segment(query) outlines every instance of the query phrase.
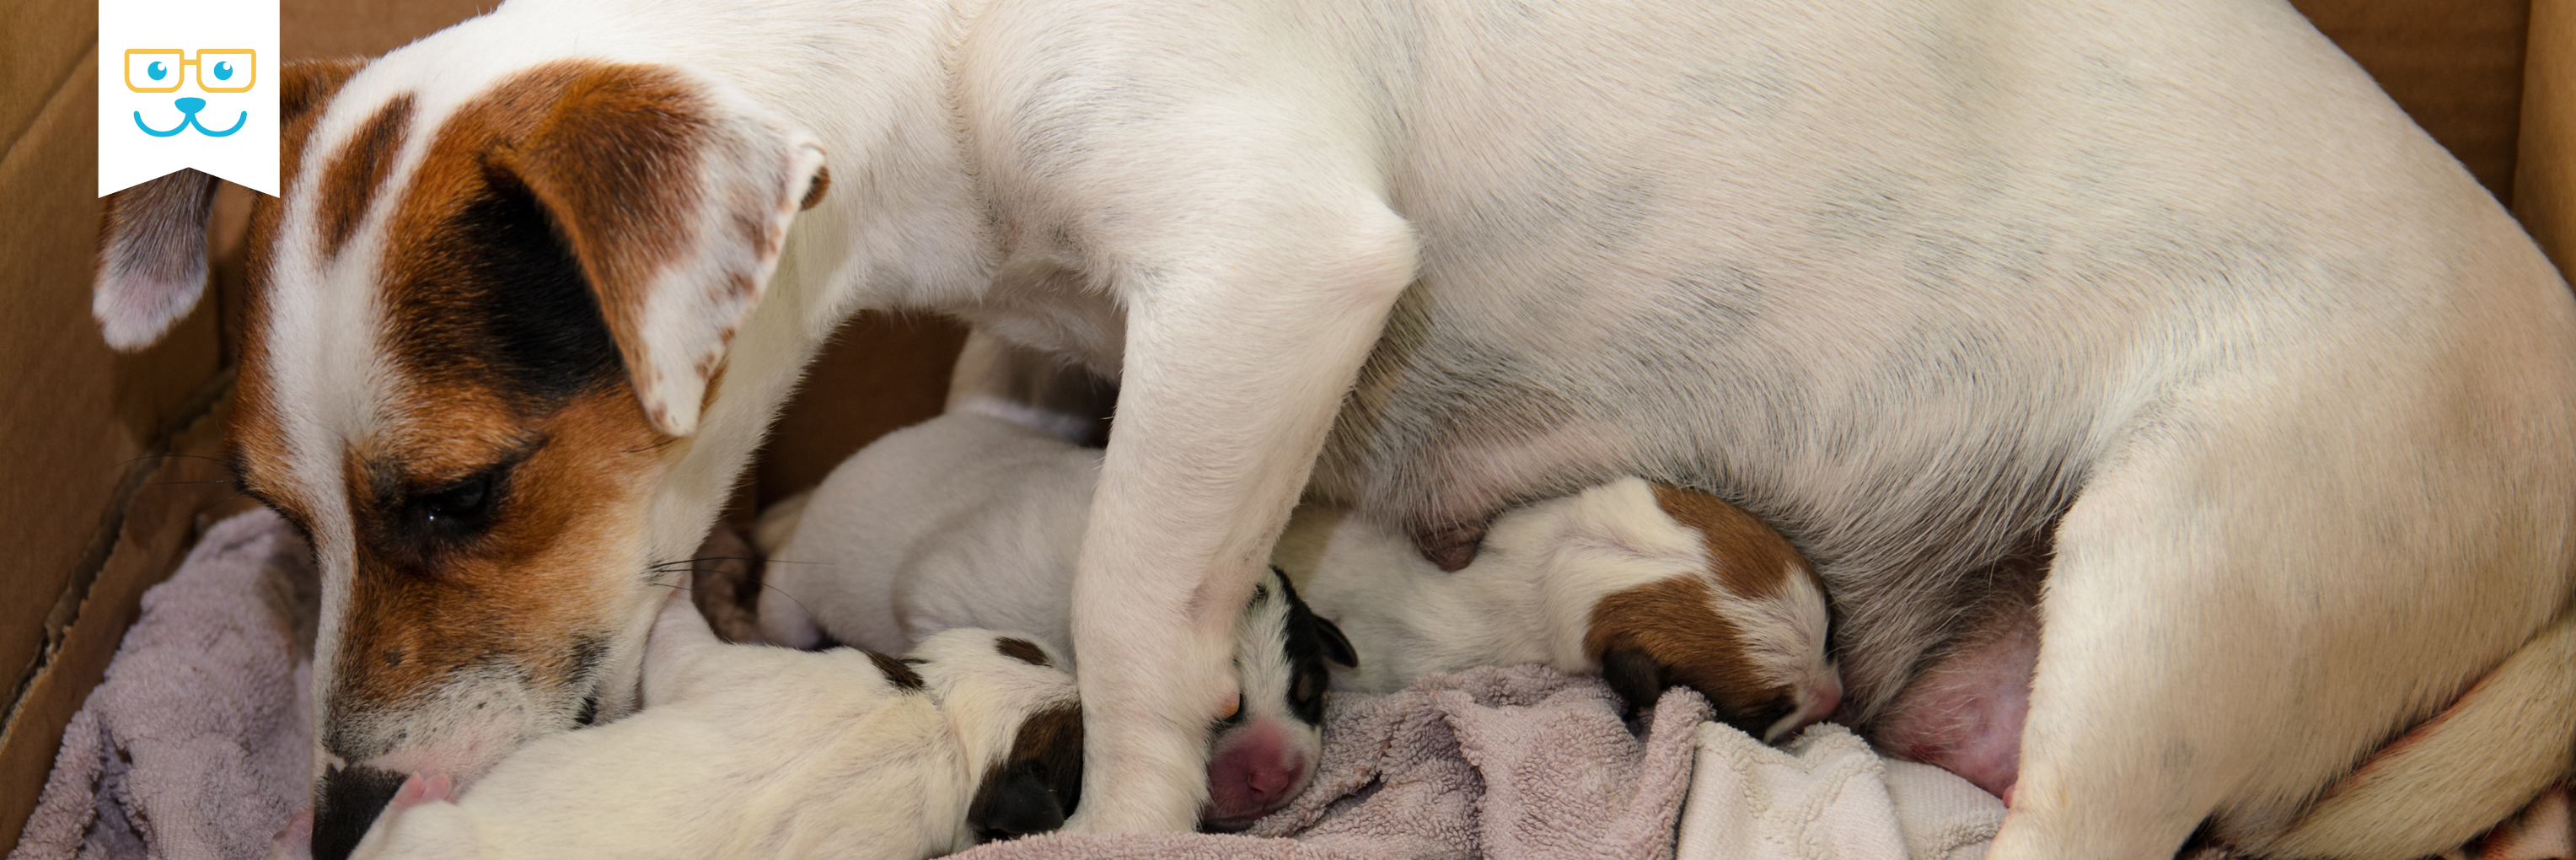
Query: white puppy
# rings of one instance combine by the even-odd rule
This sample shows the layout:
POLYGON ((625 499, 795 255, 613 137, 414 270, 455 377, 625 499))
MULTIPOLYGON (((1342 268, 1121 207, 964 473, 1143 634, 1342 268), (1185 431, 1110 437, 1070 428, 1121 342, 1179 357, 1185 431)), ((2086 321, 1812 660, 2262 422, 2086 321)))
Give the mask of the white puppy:
POLYGON ((411 777, 354 852, 362 858, 880 858, 910 860, 947 854, 984 840, 1054 829, 1078 799, 1082 734, 1072 676, 1034 642, 985 630, 957 629, 933 636, 902 660, 845 648, 816 653, 721 643, 683 594, 672 598, 651 635, 644 671, 644 711, 621 721, 528 743, 451 801, 444 778, 411 777))
MULTIPOLYGON (((760 530, 768 556, 759 611, 762 636, 771 643, 804 649, 835 641, 894 652, 945 629, 975 626, 1023 631, 1064 654, 1069 647, 1074 564, 1101 452, 1075 446, 1042 429, 976 412, 951 413, 887 435, 843 462, 818 488, 764 513, 760 530)), ((1330 663, 1354 663, 1352 648, 1334 624, 1310 611, 1294 589, 1272 573, 1256 590, 1233 627, 1234 668, 1240 688, 1238 704, 1222 716, 1209 761, 1210 799, 1201 816, 1206 827, 1235 830, 1286 804, 1308 783, 1321 751, 1320 725, 1330 663)))
POLYGON ((1841 683, 1825 649, 1829 612, 1816 574, 1788 542, 1759 520, 1713 497, 1631 477, 1498 516, 1472 565, 1447 573, 1422 557, 1411 541, 1337 509, 1307 505, 1295 514, 1272 555, 1320 615, 1335 619, 1356 647, 1360 665, 1335 674, 1337 687, 1374 691, 1396 690, 1421 674, 1478 666, 1543 663, 1571 673, 1600 673, 1636 708, 1645 709, 1667 685, 1689 686, 1710 697, 1715 718, 1768 741, 1828 716, 1841 700, 1841 683))

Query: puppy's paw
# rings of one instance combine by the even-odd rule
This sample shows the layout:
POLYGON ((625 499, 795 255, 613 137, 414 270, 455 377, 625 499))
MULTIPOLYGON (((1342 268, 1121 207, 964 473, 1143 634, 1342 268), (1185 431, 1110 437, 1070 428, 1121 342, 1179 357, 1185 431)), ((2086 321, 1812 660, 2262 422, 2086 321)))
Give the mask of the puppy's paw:
POLYGON ((2565 784, 2542 794, 2517 814, 2480 839, 2477 844, 2476 860, 2569 860, 2576 857, 2576 805, 2571 805, 2571 788, 2565 784))
POLYGON ((296 813, 282 830, 273 837, 267 860, 311 860, 311 840, 313 828, 313 813, 309 808, 296 813))
POLYGON ((409 776, 386 806, 384 815, 391 815, 423 804, 437 802, 454 802, 455 794, 451 779, 444 774, 425 776, 416 773, 409 776))

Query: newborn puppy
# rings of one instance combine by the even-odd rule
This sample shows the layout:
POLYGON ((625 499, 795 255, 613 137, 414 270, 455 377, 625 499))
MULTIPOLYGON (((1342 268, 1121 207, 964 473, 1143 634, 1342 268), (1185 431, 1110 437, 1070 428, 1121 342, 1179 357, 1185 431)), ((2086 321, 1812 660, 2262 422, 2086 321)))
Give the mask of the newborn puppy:
POLYGON ((1321 615, 1337 619, 1363 657, 1357 669, 1336 675, 1336 687, 1369 691, 1398 690, 1418 675, 1484 665, 1543 663, 1570 673, 1599 673, 1638 710, 1648 707, 1670 684, 1693 687, 1711 699, 1716 719, 1770 742, 1827 716, 1842 697, 1839 674, 1824 652, 1829 618, 1820 579, 1785 538, 1750 514, 1711 496, 1631 477, 1506 513, 1495 521, 1473 563, 1452 574, 1425 560, 1407 537, 1330 509, 1311 505, 1297 510, 1272 555, 1321 615))
MULTIPOLYGON (((760 524, 769 555, 759 610, 761 633, 769 643, 806 649, 832 640, 890 652, 946 628, 982 627, 1025 631, 1062 653, 1069 653, 1072 574, 1102 453, 1017 422, 978 413, 950 413, 885 436, 847 460, 808 496, 784 503, 760 524)), ((1265 575, 1236 623, 1235 658, 1240 697, 1211 740, 1209 802, 1200 815, 1210 829, 1239 829, 1284 805, 1305 787, 1321 749, 1319 728, 1331 661, 1350 666, 1358 660, 1339 629, 1310 610, 1276 571, 1265 575)))
POLYGON ((720 643, 684 594, 668 602, 651 635, 642 679, 645 709, 625 720, 528 742, 455 798, 443 779, 410 778, 356 848, 357 858, 741 858, 855 857, 909 860, 944 855, 981 841, 1055 829, 1078 800, 1082 755, 1081 710, 1070 673, 1039 644, 984 630, 954 629, 930 638, 904 660, 845 648, 815 653, 720 643))

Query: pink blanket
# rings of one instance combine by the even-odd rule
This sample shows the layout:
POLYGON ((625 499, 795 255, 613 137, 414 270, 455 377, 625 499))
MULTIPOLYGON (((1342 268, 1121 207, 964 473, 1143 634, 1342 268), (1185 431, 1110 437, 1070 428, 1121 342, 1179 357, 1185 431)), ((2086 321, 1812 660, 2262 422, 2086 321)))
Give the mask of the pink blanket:
POLYGON ((305 547, 275 514, 261 510, 226 519, 209 529, 171 579, 144 594, 140 618, 127 633, 103 680, 71 722, 43 794, 9 860, 66 860, 70 858, 261 858, 292 814, 308 805, 310 747, 306 695, 317 584, 305 547))
POLYGON ((1677 820, 1695 752, 1694 729, 1709 713, 1705 699, 1685 689, 1666 694, 1638 737, 1621 721, 1619 700, 1597 679, 1567 677, 1542 667, 1478 668, 1454 675, 1425 677, 1405 691, 1383 696, 1338 695, 1327 712, 1326 745, 1314 783, 1304 795, 1245 834, 1108 835, 1055 834, 979 847, 958 857, 979 860, 1082 858, 1668 858, 1673 854, 1677 820))

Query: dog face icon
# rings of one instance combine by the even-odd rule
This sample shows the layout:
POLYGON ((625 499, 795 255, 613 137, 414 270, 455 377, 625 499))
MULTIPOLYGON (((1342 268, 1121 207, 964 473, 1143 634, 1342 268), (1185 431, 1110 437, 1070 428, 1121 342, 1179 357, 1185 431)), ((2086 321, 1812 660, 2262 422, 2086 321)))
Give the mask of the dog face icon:
MULTIPOLYGON (((209 93, 237 93, 249 91, 256 82, 256 52, 251 49, 200 49, 195 57, 188 57, 181 48, 138 48, 125 51, 125 79, 127 90, 140 93, 163 93, 179 91, 190 67, 197 68, 196 88, 209 93)), ((248 122, 248 111, 241 112, 231 126, 219 132, 201 123, 197 114, 207 106, 204 99, 191 96, 174 99, 174 106, 183 113, 180 122, 164 130, 145 123, 140 111, 132 111, 135 124, 146 134, 155 137, 172 137, 192 127, 209 137, 224 137, 236 133, 248 122)))
POLYGON ((99 190, 103 194, 184 169, 195 169, 268 195, 278 192, 280 74, 275 4, 249 0, 101 0, 96 62, 99 190))

